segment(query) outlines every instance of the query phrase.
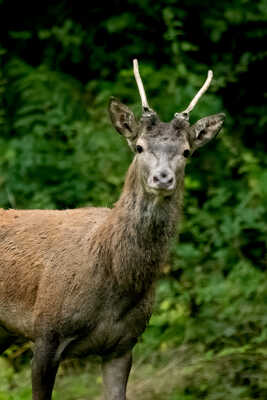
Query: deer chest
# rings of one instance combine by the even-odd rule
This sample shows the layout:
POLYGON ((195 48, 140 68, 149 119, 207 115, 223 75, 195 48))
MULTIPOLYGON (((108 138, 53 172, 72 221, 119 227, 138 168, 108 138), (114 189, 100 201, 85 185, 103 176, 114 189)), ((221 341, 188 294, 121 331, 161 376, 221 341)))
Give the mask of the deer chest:
MULTIPOLYGON (((103 356, 113 354, 121 354, 130 349, 134 346, 138 338, 144 331, 150 318, 152 310, 152 298, 148 297, 144 298, 132 307, 115 307, 110 306, 100 310, 94 325, 88 325, 88 329, 85 328, 81 334, 78 333, 66 350, 66 356, 85 356, 90 354, 103 356)), ((120 300, 123 304, 123 299, 120 300)))

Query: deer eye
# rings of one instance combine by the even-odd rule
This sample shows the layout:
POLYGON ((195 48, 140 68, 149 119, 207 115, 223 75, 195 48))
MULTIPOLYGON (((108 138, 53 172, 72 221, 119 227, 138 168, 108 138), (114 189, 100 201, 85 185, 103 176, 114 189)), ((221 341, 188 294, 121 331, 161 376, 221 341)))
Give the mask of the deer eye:
POLYGON ((190 156, 190 152, 187 148, 185 151, 184 149, 183 155, 186 159, 187 158, 190 156))
POLYGON ((142 153, 143 151, 143 147, 139 145, 136 146, 136 150, 138 153, 142 153))

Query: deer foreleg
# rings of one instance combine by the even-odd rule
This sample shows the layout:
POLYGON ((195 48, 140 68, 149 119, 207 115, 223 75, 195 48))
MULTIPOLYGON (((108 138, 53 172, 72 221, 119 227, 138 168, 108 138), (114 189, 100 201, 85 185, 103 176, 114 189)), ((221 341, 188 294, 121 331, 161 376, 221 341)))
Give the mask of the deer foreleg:
POLYGON ((106 361, 103 361, 102 368, 104 386, 104 390, 105 400, 126 400, 126 387, 131 367, 132 361, 132 357, 131 352, 127 352, 124 356, 106 361))
POLYGON ((41 339, 36 341, 34 350, 34 354, 32 364, 32 400, 51 400, 52 392, 59 363, 60 359, 59 359, 57 350, 58 348, 58 343, 54 340, 50 340, 46 339, 41 339))

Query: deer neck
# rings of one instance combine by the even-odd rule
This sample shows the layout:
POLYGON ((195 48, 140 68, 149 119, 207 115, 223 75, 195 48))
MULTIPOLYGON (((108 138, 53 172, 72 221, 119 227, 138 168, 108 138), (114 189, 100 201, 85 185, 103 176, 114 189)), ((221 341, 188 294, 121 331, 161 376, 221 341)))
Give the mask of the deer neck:
POLYGON ((128 171, 123 191, 119 200, 114 207, 112 215, 113 242, 112 246, 115 250, 116 257, 115 258, 114 268, 119 269, 118 274, 119 279, 124 279, 129 283, 131 279, 133 284, 142 286, 145 282, 149 285, 157 277, 160 267, 166 258, 170 239, 174 236, 179 218, 182 200, 183 176, 179 183, 177 190, 173 195, 167 198, 157 198, 153 195, 146 192, 141 184, 135 162, 134 160, 128 171))

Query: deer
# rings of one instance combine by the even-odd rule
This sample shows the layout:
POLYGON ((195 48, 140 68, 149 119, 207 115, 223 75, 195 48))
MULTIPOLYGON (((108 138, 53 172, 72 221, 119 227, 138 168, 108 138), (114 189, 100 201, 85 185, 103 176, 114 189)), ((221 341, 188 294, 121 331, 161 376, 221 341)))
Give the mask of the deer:
POLYGON ((205 117, 190 125, 189 114, 210 85, 213 74, 210 70, 205 83, 184 111, 175 114, 171 122, 162 122, 156 112, 149 106, 136 59, 133 70, 142 103, 142 116, 138 121, 133 112, 117 98, 112 97, 108 106, 111 122, 119 134, 123 135, 134 153, 133 160, 129 167, 120 198, 112 208, 90 207, 61 210, 32 210, 0 209, 0 354, 13 344, 28 341, 33 342, 32 375, 32 400, 51 400, 56 376, 60 362, 68 357, 98 356, 101 362, 105 400, 125 400, 127 382, 132 362, 132 351, 140 336, 144 332, 152 313, 156 283, 168 254, 169 242, 174 236, 181 219, 183 198, 184 173, 187 160, 195 150, 207 143, 217 135, 223 124, 226 115, 221 113, 205 117))

